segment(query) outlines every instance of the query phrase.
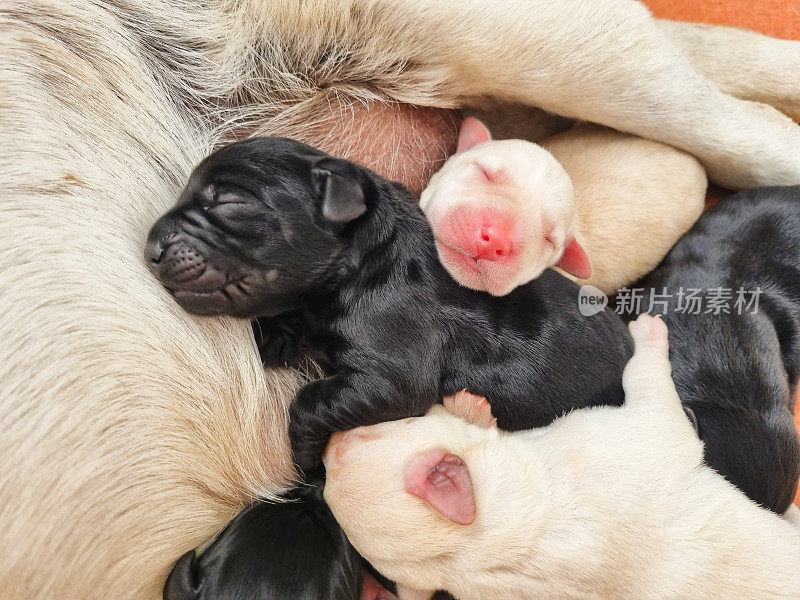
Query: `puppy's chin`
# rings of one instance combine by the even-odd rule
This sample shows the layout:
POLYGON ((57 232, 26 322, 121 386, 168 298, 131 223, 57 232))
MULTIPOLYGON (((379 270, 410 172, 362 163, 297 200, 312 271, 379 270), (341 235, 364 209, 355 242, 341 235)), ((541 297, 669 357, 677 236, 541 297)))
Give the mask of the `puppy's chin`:
POLYGON ((253 302, 248 299, 240 300, 233 298, 221 290, 206 292, 198 292, 186 290, 176 290, 171 292, 178 304, 186 311, 196 315, 205 316, 230 316, 245 319, 268 318, 275 317, 295 309, 297 306, 286 306, 281 302, 272 303, 266 302, 253 302))
POLYGON ((448 246, 437 242, 437 247, 440 259, 444 267, 459 284, 472 290, 486 292, 494 296, 505 296, 518 286, 517 280, 518 272, 516 261, 506 260, 501 264, 482 259, 478 260, 448 246))
POLYGON ((175 290, 171 292, 177 303, 185 310, 193 314, 204 316, 215 316, 222 315, 245 316, 236 313, 230 299, 220 290, 202 292, 187 290, 175 290))

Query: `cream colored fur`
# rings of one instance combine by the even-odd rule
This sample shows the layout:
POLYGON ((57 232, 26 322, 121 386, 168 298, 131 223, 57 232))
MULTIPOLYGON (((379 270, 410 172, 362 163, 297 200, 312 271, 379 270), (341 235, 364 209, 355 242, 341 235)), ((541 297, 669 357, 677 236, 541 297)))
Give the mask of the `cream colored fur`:
POLYGON ((636 350, 624 372, 625 406, 578 410, 541 429, 514 433, 468 423, 437 405, 425 417, 361 428, 334 441, 325 458, 328 469, 325 498, 353 544, 379 571, 400 583, 400 600, 429 600, 433 590, 445 589, 461 600, 578 600, 714 600, 736 598, 755 600, 788 600, 800 597, 800 529, 757 505, 702 462, 702 445, 684 414, 670 375, 666 328, 661 320, 645 315, 631 325, 636 350), (463 459, 471 474, 478 516, 471 525, 456 525, 422 500, 404 491, 403 468, 410 456, 438 447, 463 459))
POLYGON ((338 0, 211 0, 200 4, 167 1, 7 0, 0 7, 0 228, 0 523, 0 596, 19 598, 157 598, 169 567, 180 554, 209 538, 251 497, 275 493, 292 474, 285 444, 285 407, 298 383, 295 373, 260 369, 248 323, 193 317, 183 313, 145 270, 140 256, 149 225, 173 203, 192 166, 218 143, 255 133, 293 136, 350 156, 386 155, 384 172, 403 176, 412 158, 438 146, 430 128, 411 119, 384 120, 398 101, 442 108, 481 102, 490 95, 612 125, 681 146, 701 157, 718 180, 736 186, 800 180, 799 130, 771 109, 727 97, 692 71, 639 4, 631 1, 551 2, 338 0))
POLYGON ((592 267, 592 276, 584 281, 562 272, 578 284, 592 284, 608 294, 635 281, 658 265, 677 240, 691 227, 703 210, 707 187, 706 173, 696 159, 684 152, 657 142, 590 125, 581 125, 573 129, 546 139, 540 142, 562 165, 572 179, 576 200, 576 238, 587 253, 592 267))

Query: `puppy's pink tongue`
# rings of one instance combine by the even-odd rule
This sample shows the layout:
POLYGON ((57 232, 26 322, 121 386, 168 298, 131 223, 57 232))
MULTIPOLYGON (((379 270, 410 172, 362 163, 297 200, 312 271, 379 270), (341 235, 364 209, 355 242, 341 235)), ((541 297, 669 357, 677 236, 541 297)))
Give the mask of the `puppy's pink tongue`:
POLYGON ((372 575, 365 571, 363 574, 362 590, 360 600, 397 600, 397 597, 382 586, 372 575))

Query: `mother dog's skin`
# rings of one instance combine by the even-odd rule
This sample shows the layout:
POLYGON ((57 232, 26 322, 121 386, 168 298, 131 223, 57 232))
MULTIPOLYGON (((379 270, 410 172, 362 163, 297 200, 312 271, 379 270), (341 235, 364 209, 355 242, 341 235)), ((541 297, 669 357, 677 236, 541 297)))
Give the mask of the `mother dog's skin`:
MULTIPOLYGON (((455 145, 455 117, 444 110, 489 97, 543 106, 568 116, 584 117, 673 143, 701 156, 716 179, 738 186, 797 179, 800 172, 797 129, 768 108, 732 100, 693 73, 639 4, 620 0, 603 3, 564 2, 550 19, 538 3, 427 1, 404 4, 371 0, 298 2, 210 2, 194 5, 155 1, 9 0, 0 7, 0 165, 3 190, 0 245, 0 407, 2 470, 0 492, 0 591, 9 597, 156 598, 174 558, 211 536, 252 497, 274 495, 292 473, 285 438, 285 406, 298 385, 290 371, 261 370, 248 324, 224 319, 196 319, 184 313, 147 273, 139 252, 150 223, 172 204, 193 165, 222 141, 253 133, 290 135, 363 163, 418 190, 455 145), (610 26, 582 37, 587 5, 594 24, 601 9, 610 26), (599 73, 597 52, 614 47, 617 58, 599 73), (558 19, 568 20, 567 41, 548 29, 558 19), (650 57, 618 50, 635 46, 650 57)), ((800 64, 798 45, 727 30, 667 24, 661 26, 726 92, 774 104, 796 115, 800 96, 791 77, 800 64), (719 54, 717 37, 737 40, 719 54)))

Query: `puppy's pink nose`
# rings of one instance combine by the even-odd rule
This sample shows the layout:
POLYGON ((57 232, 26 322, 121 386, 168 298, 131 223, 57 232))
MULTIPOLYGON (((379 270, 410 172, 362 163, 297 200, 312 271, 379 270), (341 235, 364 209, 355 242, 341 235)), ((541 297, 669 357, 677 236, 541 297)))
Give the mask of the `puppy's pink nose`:
POLYGON ((476 259, 482 259, 494 261, 502 259, 510 254, 513 249, 513 243, 509 234, 504 228, 496 225, 489 224, 482 227, 477 231, 476 238, 476 259))

